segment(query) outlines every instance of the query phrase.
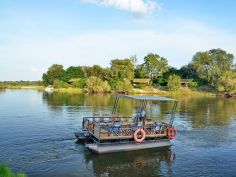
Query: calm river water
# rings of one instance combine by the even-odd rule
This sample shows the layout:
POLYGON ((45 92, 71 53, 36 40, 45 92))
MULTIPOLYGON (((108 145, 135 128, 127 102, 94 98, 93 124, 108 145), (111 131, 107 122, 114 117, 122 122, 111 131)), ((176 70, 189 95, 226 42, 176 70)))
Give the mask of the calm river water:
MULTIPOLYGON (((151 176, 236 176, 236 99, 212 98, 179 98, 180 101, 177 110, 176 118, 174 124, 178 130, 177 139, 171 142, 174 144, 170 148, 158 149, 100 155, 94 155, 85 149, 83 145, 75 143, 74 132, 78 130, 81 125, 83 116, 91 116, 93 112, 107 112, 111 111, 114 99, 112 95, 86 95, 50 94, 43 92, 31 90, 0 90, 0 160, 12 167, 14 171, 22 170, 30 177, 49 177, 53 176, 60 177, 66 176, 71 177, 102 176, 133 177, 140 176, 144 177, 151 176)), ((165 102, 162 103, 155 102, 148 104, 148 115, 154 119, 168 120, 172 104, 165 102)), ((118 110, 119 114, 131 115, 133 110, 138 105, 134 102, 125 100, 121 100, 118 110)))

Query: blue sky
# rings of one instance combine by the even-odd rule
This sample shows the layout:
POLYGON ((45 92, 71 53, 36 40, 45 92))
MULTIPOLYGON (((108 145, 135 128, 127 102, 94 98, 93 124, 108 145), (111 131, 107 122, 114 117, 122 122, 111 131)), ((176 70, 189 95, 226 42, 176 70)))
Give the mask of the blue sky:
POLYGON ((45 72, 49 66, 55 63, 59 64, 63 64, 66 69, 68 66, 87 65, 99 64, 104 67, 108 67, 111 59, 120 58, 120 59, 136 55, 141 64, 145 55, 151 52, 156 53, 168 59, 170 65, 178 68, 190 62, 194 54, 198 51, 204 51, 213 48, 221 48, 236 56, 236 13, 233 11, 236 6, 236 1, 232 0, 131 0, 42 0, 38 1, 26 0, 0 0, 0 80, 40 80, 43 72, 45 72))

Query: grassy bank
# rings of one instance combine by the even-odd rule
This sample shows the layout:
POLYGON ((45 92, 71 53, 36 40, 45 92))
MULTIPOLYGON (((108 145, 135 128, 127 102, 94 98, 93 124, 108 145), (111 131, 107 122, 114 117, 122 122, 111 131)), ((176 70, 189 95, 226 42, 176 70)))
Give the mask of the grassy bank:
POLYGON ((16 174, 13 172, 12 171, 10 168, 4 165, 0 165, 0 177, 26 177, 26 176, 23 172, 19 172, 16 174))
POLYGON ((79 94, 84 92, 84 90, 79 88, 74 88, 70 87, 68 88, 61 88, 53 89, 53 92, 55 92, 68 93, 73 94, 79 94))
MULTIPOLYGON (((135 88, 131 89, 126 93, 131 94, 145 94, 165 96, 177 97, 182 96, 211 96, 222 95, 222 93, 211 91, 213 90, 208 90, 200 88, 198 89, 193 89, 182 87, 176 91, 169 91, 166 87, 156 88, 155 88, 151 86, 147 86, 149 87, 139 88, 135 88)), ((64 93, 73 94, 77 94, 86 93, 87 91, 86 89, 70 87, 68 88, 58 88, 51 90, 54 92, 64 93)), ((27 89, 40 90, 44 91, 46 87, 42 86, 26 86, 18 85, 12 86, 14 85, 8 85, 10 86, 5 86, 4 89, 27 89)), ((113 90, 110 92, 115 93, 117 92, 113 90)), ((3 87, 0 87, 1 88, 3 89, 3 87)))
MULTIPOLYGON (((168 89, 164 88, 160 88, 160 89, 152 87, 146 87, 141 89, 135 88, 134 88, 128 91, 126 94, 130 94, 151 95, 168 96, 173 97, 188 96, 192 96, 196 97, 201 96, 207 96, 207 97, 211 96, 215 96, 219 94, 221 93, 219 93, 201 90, 194 90, 187 88, 181 88, 176 91, 169 91, 168 89)), ((65 93, 72 94, 76 94, 87 93, 87 90, 85 89, 69 87, 70 88, 61 88, 53 89, 53 92, 65 93)), ((116 91, 112 90, 110 91, 113 93, 118 94, 116 91)))
POLYGON ((183 87, 179 89, 176 91, 169 91, 167 88, 163 87, 159 89, 158 88, 150 87, 145 87, 147 88, 139 89, 135 88, 129 93, 132 94, 153 94, 163 96, 179 97, 180 96, 197 96, 195 97, 202 96, 215 96, 218 94, 214 92, 213 92, 198 90, 194 90, 187 88, 183 87))
POLYGON ((30 89, 39 90, 43 90, 46 88, 43 86, 30 86, 26 85, 28 86, 14 85, 3 85, 5 86, 0 86, 0 89, 30 89))

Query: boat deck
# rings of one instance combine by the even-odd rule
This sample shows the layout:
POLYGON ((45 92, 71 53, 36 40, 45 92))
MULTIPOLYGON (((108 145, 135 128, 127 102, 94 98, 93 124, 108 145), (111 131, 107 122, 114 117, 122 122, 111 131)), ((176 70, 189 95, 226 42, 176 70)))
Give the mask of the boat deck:
MULTIPOLYGON (((101 140, 106 140, 125 139, 133 139, 133 134, 135 129, 136 131, 137 127, 136 125, 126 120, 125 121, 120 123, 121 127, 118 128, 115 132, 111 132, 110 129, 111 126, 114 125, 114 122, 97 122, 93 123, 93 127, 90 127, 90 132, 96 139, 101 140)), ((148 138, 162 137, 166 137, 167 135, 166 127, 169 125, 165 124, 160 124, 159 127, 157 126, 154 127, 154 123, 151 121, 145 123, 145 125, 143 128, 146 134, 145 137, 148 138)))

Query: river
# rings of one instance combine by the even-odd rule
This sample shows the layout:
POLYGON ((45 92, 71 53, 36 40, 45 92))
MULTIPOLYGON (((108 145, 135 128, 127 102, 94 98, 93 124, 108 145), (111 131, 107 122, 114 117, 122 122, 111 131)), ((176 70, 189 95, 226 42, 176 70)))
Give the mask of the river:
MULTIPOLYGON (((86 150, 83 145, 77 143, 73 133, 81 127, 82 118, 85 116, 91 116, 93 112, 110 112, 114 99, 113 95, 96 95, 82 94, 78 95, 57 93, 52 94, 34 90, 0 90, 0 161, 6 163, 15 171, 24 171, 28 177, 49 177, 53 176, 60 177, 66 176, 71 177, 102 176, 106 177, 111 176, 124 177, 129 176, 133 177, 140 176, 144 177, 155 176, 236 176, 236 99, 212 98, 200 97, 202 98, 179 98, 179 103, 174 124, 178 131, 176 140, 171 141, 173 145, 169 148, 147 150, 99 155, 95 155, 86 150)), ((148 115, 154 119, 159 119, 162 121, 168 120, 170 111, 172 107, 172 103, 164 102, 154 102, 147 105, 149 111, 148 115)), ((134 101, 121 100, 118 110, 118 114, 131 115, 137 105, 134 101)))

